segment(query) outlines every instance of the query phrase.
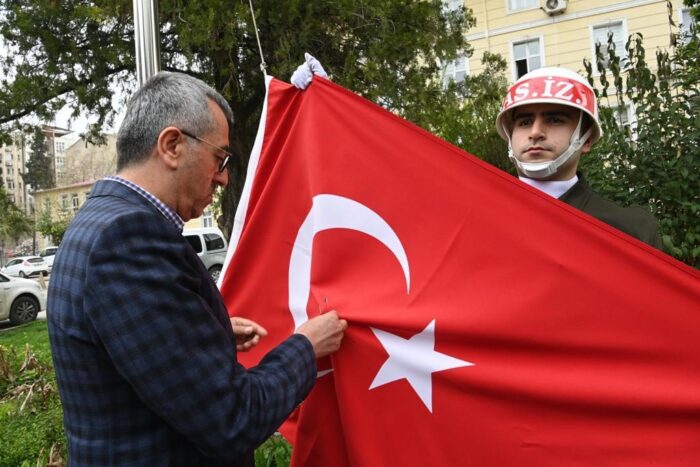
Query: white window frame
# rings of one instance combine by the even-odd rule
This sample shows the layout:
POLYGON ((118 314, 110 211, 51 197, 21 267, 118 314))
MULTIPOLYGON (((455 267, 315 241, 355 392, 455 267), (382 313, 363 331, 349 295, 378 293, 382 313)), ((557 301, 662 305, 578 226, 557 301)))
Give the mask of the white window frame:
POLYGON ((510 14, 519 13, 532 10, 539 9, 541 8, 540 1, 541 0, 536 0, 534 5, 530 7, 526 7, 517 9, 511 9, 510 6, 510 1, 512 0, 505 0, 505 8, 506 14, 510 14))
POLYGON ((81 205, 78 193, 72 193, 71 196, 71 206, 74 213, 75 213, 79 210, 81 205))
POLYGON ((207 208, 203 213, 202 218, 202 226, 205 227, 213 227, 213 212, 211 208, 207 208))
POLYGON ((690 40, 684 38, 684 34, 689 34, 689 25, 684 24, 683 14, 687 11, 690 22, 693 22, 693 18, 690 15, 690 8, 682 6, 678 9, 679 39, 684 43, 690 40), (687 29, 684 31, 682 27, 684 26, 685 25, 687 29))
POLYGON ((630 137, 634 142, 637 138, 637 121, 635 108, 633 102, 629 102, 623 105, 617 105, 612 107, 613 113, 615 117, 617 125, 622 125, 618 117, 620 114, 620 108, 623 107, 626 109, 627 118, 628 120, 627 124, 630 129, 630 137))
POLYGON ((455 59, 448 62, 445 66, 443 70, 443 84, 446 89, 449 82, 452 81, 458 84, 459 83, 465 80, 459 81, 456 80, 456 73, 463 70, 458 70, 455 65, 458 59, 464 59, 464 67, 465 79, 470 73, 470 67, 469 58, 465 53, 455 59), (452 66, 452 71, 448 73, 448 69, 452 66))
MULTIPOLYGON (((509 42, 510 58, 510 62, 512 81, 514 82, 518 80, 517 71, 517 67, 515 62, 514 51, 514 46, 518 44, 535 41, 535 40, 539 41, 540 68, 546 67, 545 54, 544 35, 537 36, 527 36, 516 39, 509 42)), ((534 70, 528 70, 529 72, 534 70)))
MULTIPOLYGON (((629 35, 627 25, 627 18, 618 18, 616 19, 611 19, 601 22, 589 25, 589 31, 591 58, 591 62, 593 66, 593 76, 600 76, 600 73, 598 72, 596 63, 595 46, 596 42, 594 38, 596 29, 602 27, 608 27, 613 24, 620 24, 622 31, 622 47, 616 50, 620 59, 628 59, 627 52, 624 46, 628 39, 629 35), (624 53, 624 57, 620 56, 620 51, 624 53)), ((605 42, 605 46, 607 46, 607 42, 605 42)))

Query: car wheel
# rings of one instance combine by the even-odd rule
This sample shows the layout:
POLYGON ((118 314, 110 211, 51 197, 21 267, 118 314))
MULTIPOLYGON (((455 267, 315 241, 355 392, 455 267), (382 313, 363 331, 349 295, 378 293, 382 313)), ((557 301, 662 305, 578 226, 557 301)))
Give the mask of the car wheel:
POLYGON ((22 271, 20 271, 19 274, 20 277, 23 278, 27 278, 27 275, 22 271))
POLYGON ((214 266, 213 266, 208 270, 214 282, 218 280, 222 268, 220 265, 216 265, 214 266))
POLYGON ((11 307, 9 318, 11 323, 14 325, 27 323, 36 319, 39 311, 39 303, 35 298, 28 296, 21 296, 14 301, 11 307))

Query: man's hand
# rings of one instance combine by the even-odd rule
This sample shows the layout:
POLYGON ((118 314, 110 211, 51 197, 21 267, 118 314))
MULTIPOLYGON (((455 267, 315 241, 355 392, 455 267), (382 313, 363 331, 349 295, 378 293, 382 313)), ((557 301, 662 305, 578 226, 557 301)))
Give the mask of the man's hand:
POLYGON ((294 332, 300 334, 308 338, 312 345, 316 358, 320 358, 328 355, 338 350, 347 327, 347 321, 339 318, 336 310, 331 310, 304 323, 294 332))
POLYGON ((307 88, 313 79, 313 75, 315 74, 324 78, 329 78, 320 62, 308 53, 305 53, 305 63, 299 66, 293 74, 290 81, 296 88, 303 90, 307 88))
POLYGON ((260 339, 268 334, 265 328, 254 322, 248 319, 239 317, 234 317, 230 319, 234 335, 236 339, 236 351, 245 352, 249 350, 259 343, 260 339))

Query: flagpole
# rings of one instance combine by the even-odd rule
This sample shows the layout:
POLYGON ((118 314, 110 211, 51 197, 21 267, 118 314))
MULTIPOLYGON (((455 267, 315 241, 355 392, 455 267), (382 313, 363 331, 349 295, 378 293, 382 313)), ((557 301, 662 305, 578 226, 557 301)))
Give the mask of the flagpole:
POLYGON ((160 59, 159 36, 157 0, 133 0, 134 12, 134 29, 136 60, 136 70, 139 87, 143 85, 146 81, 160 70, 160 59))
POLYGON ((267 74, 266 67, 266 63, 264 58, 261 44, 259 36, 259 32, 257 27, 255 15, 252 3, 252 0, 249 0, 249 4, 250 12, 252 17, 254 29, 261 61, 260 67, 265 77, 267 74))

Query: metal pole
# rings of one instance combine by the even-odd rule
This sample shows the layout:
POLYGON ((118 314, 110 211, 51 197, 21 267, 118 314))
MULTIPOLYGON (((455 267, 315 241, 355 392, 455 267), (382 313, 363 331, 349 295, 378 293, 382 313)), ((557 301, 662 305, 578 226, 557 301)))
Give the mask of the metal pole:
POLYGON ((159 29, 157 0, 133 0, 134 12, 134 28, 136 59, 136 69, 139 86, 141 86, 151 77, 157 73, 160 69, 159 29))

